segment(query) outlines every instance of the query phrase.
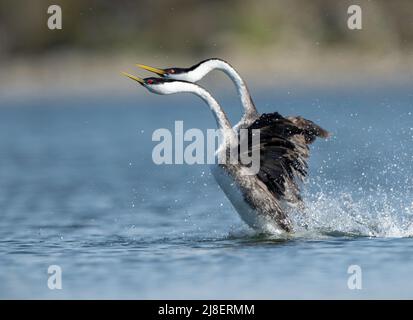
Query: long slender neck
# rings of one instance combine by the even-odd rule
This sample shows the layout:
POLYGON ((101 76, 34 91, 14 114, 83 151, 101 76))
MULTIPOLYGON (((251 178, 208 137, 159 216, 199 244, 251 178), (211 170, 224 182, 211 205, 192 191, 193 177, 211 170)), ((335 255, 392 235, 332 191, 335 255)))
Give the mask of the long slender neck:
POLYGON ((220 59, 210 59, 198 65, 193 71, 200 80, 202 78, 211 71, 215 69, 221 70, 229 76, 235 85, 237 89, 245 114, 244 113, 243 119, 246 120, 254 119, 258 116, 258 112, 253 102, 247 86, 245 82, 233 67, 228 63, 220 59))
POLYGON ((234 143, 237 139, 235 134, 227 117, 222 108, 219 104, 213 97, 210 93, 198 85, 191 83, 186 82, 182 82, 180 92, 185 92, 192 93, 200 97, 210 108, 216 120, 218 128, 223 130, 224 136, 224 140, 226 144, 230 143, 234 143))

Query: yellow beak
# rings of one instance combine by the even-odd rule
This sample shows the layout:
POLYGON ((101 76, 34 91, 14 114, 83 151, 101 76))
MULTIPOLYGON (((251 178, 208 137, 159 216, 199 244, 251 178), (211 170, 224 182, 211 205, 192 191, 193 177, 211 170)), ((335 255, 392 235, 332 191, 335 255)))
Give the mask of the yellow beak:
POLYGON ((162 76, 163 74, 164 76, 167 72, 165 70, 152 67, 140 64, 136 64, 136 66, 137 66, 148 71, 155 73, 162 76))
POLYGON ((140 84, 144 84, 144 80, 143 79, 132 75, 125 72, 122 72, 122 74, 131 79, 140 83, 140 84))

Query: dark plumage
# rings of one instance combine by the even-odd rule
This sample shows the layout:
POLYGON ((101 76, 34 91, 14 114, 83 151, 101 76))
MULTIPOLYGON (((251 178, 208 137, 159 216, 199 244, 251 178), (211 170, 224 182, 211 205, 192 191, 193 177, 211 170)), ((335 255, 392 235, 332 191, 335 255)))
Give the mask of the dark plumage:
POLYGON ((312 122, 301 117, 291 117, 285 118, 275 111, 275 113, 263 114, 248 127, 249 153, 254 148, 259 148, 260 152, 260 169, 257 175, 260 180, 266 185, 268 189, 277 199, 286 201, 291 204, 300 205, 302 201, 299 190, 299 182, 302 181, 307 174, 308 167, 307 160, 309 156, 309 149, 308 144, 312 143, 318 137, 329 137, 328 132, 312 122), (251 144, 252 129, 260 129, 260 143, 258 147, 251 144))
POLYGON ((330 133, 313 122, 309 120, 303 118, 299 116, 291 116, 286 118, 293 123, 296 126, 302 130, 302 135, 304 136, 306 144, 310 144, 314 142, 317 137, 326 138, 330 137, 330 133))
POLYGON ((299 191, 299 183, 307 175, 309 151, 308 144, 312 143, 317 137, 328 137, 328 132, 312 122, 301 117, 291 117, 285 118, 277 113, 264 114, 260 116, 255 106, 245 82, 234 68, 222 59, 212 58, 203 61, 189 68, 177 68, 159 69, 142 65, 138 66, 174 81, 162 81, 150 79, 150 83, 130 75, 126 76, 139 82, 152 92, 160 94, 170 94, 180 92, 191 92, 201 97, 209 106, 213 112, 219 128, 225 130, 226 139, 217 152, 217 157, 228 161, 213 167, 213 173, 218 183, 242 218, 252 228, 266 232, 277 232, 281 229, 287 232, 293 231, 293 225, 284 204, 291 204, 304 208, 299 191), (212 70, 220 70, 227 74, 235 85, 244 111, 243 117, 233 129, 223 110, 210 94, 200 86, 190 83, 196 83, 212 70), (234 149, 238 147, 239 158, 237 163, 231 162, 234 149), (254 129, 260 129, 260 138, 259 142, 252 139, 254 129), (260 152, 260 168, 257 167, 256 150, 260 152), (250 167, 242 162, 251 157, 252 162, 250 167), (243 129, 247 129, 247 136, 243 129))

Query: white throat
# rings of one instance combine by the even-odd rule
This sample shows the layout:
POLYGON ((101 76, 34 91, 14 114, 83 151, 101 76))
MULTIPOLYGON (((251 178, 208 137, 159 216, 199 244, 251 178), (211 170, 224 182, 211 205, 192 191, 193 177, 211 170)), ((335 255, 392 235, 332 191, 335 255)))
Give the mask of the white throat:
POLYGON ((228 63, 222 60, 218 59, 211 59, 202 63, 197 67, 193 70, 188 73, 188 81, 192 82, 196 82, 200 80, 207 74, 213 70, 217 69, 222 71, 228 75, 236 86, 241 102, 243 108, 245 113, 241 122, 253 121, 258 117, 258 113, 252 99, 246 84, 234 68, 228 63))
POLYGON ((224 134, 223 138, 223 145, 227 146, 236 142, 237 138, 233 129, 227 117, 222 108, 209 92, 198 85, 193 83, 180 81, 176 81, 172 82, 167 82, 161 85, 161 87, 153 92, 163 94, 171 94, 185 92, 194 94, 200 97, 210 108, 214 116, 217 123, 218 128, 222 130, 224 134))

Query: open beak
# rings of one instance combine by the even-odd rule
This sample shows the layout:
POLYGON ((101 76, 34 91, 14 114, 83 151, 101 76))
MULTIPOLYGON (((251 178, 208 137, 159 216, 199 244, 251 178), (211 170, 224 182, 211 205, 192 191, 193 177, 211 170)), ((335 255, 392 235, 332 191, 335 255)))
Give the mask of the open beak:
POLYGON ((136 66, 137 66, 148 71, 155 73, 162 76, 166 74, 167 72, 165 70, 152 67, 140 64, 136 64, 136 66))
POLYGON ((132 75, 125 72, 122 72, 122 74, 131 79, 135 81, 136 81, 142 85, 144 84, 144 80, 143 79, 132 75))

